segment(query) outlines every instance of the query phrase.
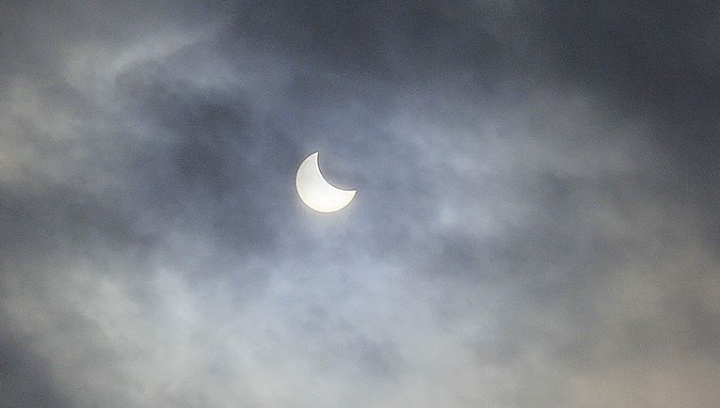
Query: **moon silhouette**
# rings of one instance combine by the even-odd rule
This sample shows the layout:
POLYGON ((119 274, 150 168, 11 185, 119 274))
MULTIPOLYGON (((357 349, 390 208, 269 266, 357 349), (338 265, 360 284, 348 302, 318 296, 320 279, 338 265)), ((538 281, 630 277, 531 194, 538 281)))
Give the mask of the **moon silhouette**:
POLYGON ((303 203, 315 211, 323 213, 329 213, 338 211, 346 207, 354 198, 356 194, 356 190, 345 190, 335 187, 326 180, 320 171, 318 160, 319 153, 315 152, 303 160, 298 169, 296 177, 296 188, 299 196, 303 203))

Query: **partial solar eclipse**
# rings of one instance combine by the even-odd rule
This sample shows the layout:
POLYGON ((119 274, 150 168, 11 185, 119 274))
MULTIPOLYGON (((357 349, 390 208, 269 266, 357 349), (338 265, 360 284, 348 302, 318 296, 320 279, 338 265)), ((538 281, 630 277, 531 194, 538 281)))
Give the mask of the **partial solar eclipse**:
POLYGON ((329 213, 338 211, 346 207, 354 198, 356 194, 356 190, 345 190, 335 187, 326 180, 320 171, 318 160, 319 153, 315 152, 302 161, 298 169, 296 177, 296 188, 300 198, 307 206, 316 211, 323 213, 329 213))

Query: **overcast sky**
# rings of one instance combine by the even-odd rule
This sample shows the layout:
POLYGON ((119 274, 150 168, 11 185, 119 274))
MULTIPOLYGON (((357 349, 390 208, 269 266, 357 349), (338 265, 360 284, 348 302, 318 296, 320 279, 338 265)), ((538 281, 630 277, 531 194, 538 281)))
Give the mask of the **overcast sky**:
POLYGON ((145 2, 1 1, 0 6, 0 406, 18 408, 212 408, 465 408, 708 408, 720 400, 720 5, 715 1, 353 1, 145 2), (318 150, 322 171, 335 186, 359 191, 344 211, 321 215, 302 205, 293 186, 298 164, 318 150))

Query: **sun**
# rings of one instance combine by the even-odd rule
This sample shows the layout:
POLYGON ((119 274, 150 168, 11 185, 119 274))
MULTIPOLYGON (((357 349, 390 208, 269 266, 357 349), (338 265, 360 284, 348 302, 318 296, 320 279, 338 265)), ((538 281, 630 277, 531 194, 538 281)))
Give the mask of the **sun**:
POLYGON ((309 208, 322 213, 329 213, 341 210, 349 205, 356 195, 356 190, 345 190, 335 187, 326 180, 320 171, 318 159, 319 153, 315 152, 302 161, 298 169, 296 177, 296 188, 300 198, 309 208))

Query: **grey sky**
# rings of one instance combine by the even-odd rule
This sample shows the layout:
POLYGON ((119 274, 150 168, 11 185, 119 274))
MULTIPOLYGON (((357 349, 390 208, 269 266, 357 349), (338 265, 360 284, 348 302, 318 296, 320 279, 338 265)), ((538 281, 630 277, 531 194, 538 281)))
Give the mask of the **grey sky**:
POLYGON ((157 2, 4 2, 0 2, 0 405, 15 407, 317 407, 615 407, 708 407, 720 400, 720 159, 720 73, 720 11, 717 2, 544 2, 540 1, 412 2, 157 2), (318 150, 324 174, 337 186, 359 190, 351 206, 337 214, 318 214, 304 207, 294 191, 294 174, 303 157, 318 150))

